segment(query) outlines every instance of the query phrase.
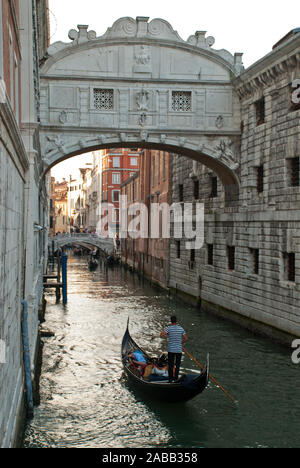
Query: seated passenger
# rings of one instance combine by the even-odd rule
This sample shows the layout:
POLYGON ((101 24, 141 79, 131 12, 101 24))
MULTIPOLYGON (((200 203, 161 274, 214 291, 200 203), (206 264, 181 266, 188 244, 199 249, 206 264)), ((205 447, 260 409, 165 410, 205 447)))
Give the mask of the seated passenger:
POLYGON ((158 375, 164 377, 168 377, 168 366, 161 367, 155 366, 154 365, 152 372, 153 375, 158 375))
POLYGON ((132 361, 135 366, 137 366, 138 369, 141 377, 142 373, 143 374, 144 369, 147 365, 147 360, 143 353, 141 351, 137 350, 131 354, 132 361))

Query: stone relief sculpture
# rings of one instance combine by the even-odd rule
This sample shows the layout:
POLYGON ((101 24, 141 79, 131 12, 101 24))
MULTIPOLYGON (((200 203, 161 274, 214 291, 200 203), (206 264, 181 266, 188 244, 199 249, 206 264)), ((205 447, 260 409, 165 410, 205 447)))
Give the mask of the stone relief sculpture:
POLYGON ((135 66, 134 64, 133 71, 136 73, 150 73, 151 71, 151 59, 150 50, 148 46, 142 45, 140 46, 139 46, 134 56, 135 66))
POLYGON ((215 149, 217 152, 217 159, 219 159, 222 161, 229 167, 233 170, 236 170, 239 166, 239 164, 234 154, 232 147, 234 143, 232 140, 228 139, 226 140, 221 140, 219 144, 215 149))
POLYGON ((64 110, 60 113, 59 117, 59 121, 61 124, 65 124, 67 121, 67 114, 65 110, 64 110))
POLYGON ((149 53, 149 49, 147 46, 143 45, 141 45, 140 48, 140 53, 135 54, 135 60, 137 64, 146 65, 150 63, 151 57, 149 53))
POLYGON ((142 113, 139 118, 138 121, 139 125, 142 127, 146 125, 147 117, 146 113, 142 113))
POLYGON ((149 92, 142 89, 136 96, 136 100, 139 112, 140 111, 148 111, 149 109, 149 92))
POLYGON ((64 148, 65 144, 64 140, 59 136, 56 135, 52 137, 48 136, 46 138, 47 142, 45 152, 47 154, 56 149, 58 149, 63 152, 64 152, 64 148))
POLYGON ((219 115, 216 120, 216 127, 219 129, 223 127, 224 125, 224 119, 222 115, 219 115))

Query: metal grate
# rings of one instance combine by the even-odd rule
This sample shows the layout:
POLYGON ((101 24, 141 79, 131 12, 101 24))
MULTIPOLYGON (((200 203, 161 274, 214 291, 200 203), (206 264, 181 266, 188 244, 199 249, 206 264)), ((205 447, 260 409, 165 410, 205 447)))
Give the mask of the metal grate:
POLYGON ((173 91, 172 94, 172 110, 178 112, 189 112, 192 110, 191 106, 192 96, 191 92, 179 91, 173 91))
POLYGON ((114 93, 112 89, 100 89, 96 88, 93 90, 94 94, 94 105, 95 109, 100 110, 113 110, 114 101, 113 96, 114 98, 114 93))

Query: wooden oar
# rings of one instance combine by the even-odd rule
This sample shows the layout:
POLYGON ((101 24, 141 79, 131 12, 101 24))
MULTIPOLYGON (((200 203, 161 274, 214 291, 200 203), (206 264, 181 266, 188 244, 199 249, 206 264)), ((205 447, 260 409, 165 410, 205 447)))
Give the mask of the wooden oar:
MULTIPOLYGON (((237 403, 237 400, 236 400, 219 384, 213 376, 209 374, 210 379, 213 380, 220 389, 235 403, 237 403)), ((204 368, 188 351, 184 348, 182 348, 185 353, 203 370, 204 368)))

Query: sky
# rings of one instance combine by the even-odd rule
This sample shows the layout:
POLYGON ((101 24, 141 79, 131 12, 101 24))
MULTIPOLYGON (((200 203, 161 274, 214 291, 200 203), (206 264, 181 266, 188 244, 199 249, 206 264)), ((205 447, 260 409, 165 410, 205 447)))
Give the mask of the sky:
MULTIPOLYGON (((213 49, 226 49, 233 54, 237 52, 244 52, 243 61, 246 68, 270 52, 274 44, 291 30, 300 26, 300 0, 289 0, 273 2, 265 0, 253 0, 246 2, 239 0, 216 0, 212 1, 202 0, 186 0, 182 2, 171 0, 149 0, 148 2, 139 0, 115 0, 111 3, 98 0, 49 0, 51 36, 51 43, 58 41, 69 42, 68 33, 70 29, 77 29, 77 24, 86 24, 100 36, 118 19, 126 16, 134 18, 138 16, 145 16, 150 17, 150 21, 155 18, 161 18, 168 21, 178 33, 182 39, 186 40, 198 30, 207 31, 207 36, 212 36, 216 39, 213 49)), ((77 168, 76 157, 63 163, 68 174, 73 164, 77 168)), ((60 175, 59 169, 51 171, 60 175)))
POLYGON ((63 177, 68 180, 70 179, 70 174, 75 180, 79 174, 79 168, 84 168, 93 167, 89 164, 91 164, 93 160, 91 152, 86 154, 70 158, 55 166, 51 170, 51 176, 54 177, 58 181, 62 181, 63 177))

